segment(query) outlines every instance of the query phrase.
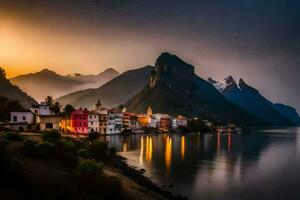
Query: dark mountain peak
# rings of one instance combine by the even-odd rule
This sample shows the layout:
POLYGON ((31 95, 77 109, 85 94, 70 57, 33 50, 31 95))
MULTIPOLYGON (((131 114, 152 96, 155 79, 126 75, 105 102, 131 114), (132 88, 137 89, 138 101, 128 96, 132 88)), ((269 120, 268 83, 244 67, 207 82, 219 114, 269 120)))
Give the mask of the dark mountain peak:
POLYGON ((258 93, 259 93, 259 91, 249 85, 242 79, 240 79, 239 82, 239 86, 240 90, 249 92, 258 93))
POLYGON ((227 86, 232 85, 236 86, 237 84, 233 77, 231 76, 229 76, 224 79, 224 80, 227 86))
POLYGON ((243 79, 239 79, 239 86, 248 86, 249 87, 249 85, 247 85, 245 81, 243 79))
POLYGON ((191 65, 185 62, 175 55, 171 55, 170 53, 162 53, 157 59, 155 65, 155 69, 150 79, 150 87, 154 87, 158 81, 170 87, 173 85, 182 85, 182 83, 188 84, 191 83, 194 77, 194 67, 191 65))
POLYGON ((207 79, 209 83, 214 84, 218 83, 218 82, 210 77, 207 79))

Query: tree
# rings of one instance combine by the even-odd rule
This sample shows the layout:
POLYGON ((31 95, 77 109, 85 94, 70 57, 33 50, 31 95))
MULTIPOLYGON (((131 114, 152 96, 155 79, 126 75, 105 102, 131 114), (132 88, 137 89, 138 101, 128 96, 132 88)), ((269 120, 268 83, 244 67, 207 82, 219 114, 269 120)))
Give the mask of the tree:
POLYGON ((64 107, 63 111, 63 115, 66 117, 69 117, 74 110, 75 112, 75 109, 72 105, 68 104, 64 107))
POLYGON ((51 111, 57 114, 60 114, 61 110, 61 106, 59 102, 55 102, 53 105, 53 106, 50 107, 51 111))
POLYGON ((47 96, 45 99, 45 104, 49 106, 53 106, 54 102, 53 97, 51 96, 47 96))
POLYGON ((6 78, 6 74, 5 70, 1 67, 0 68, 0 78, 6 78))

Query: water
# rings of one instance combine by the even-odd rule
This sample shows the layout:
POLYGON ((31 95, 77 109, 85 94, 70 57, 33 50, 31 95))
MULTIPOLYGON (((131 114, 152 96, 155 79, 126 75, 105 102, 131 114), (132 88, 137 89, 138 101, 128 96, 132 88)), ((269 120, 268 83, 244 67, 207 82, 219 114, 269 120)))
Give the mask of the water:
POLYGON ((216 135, 200 134, 178 135, 170 135, 166 134, 156 135, 106 136, 106 140, 119 151, 119 154, 127 158, 129 164, 146 170, 146 176, 150 177, 155 183, 175 193, 181 194, 192 199, 292 199, 300 199, 300 128, 287 128, 283 129, 273 129, 257 130, 247 134, 216 135))

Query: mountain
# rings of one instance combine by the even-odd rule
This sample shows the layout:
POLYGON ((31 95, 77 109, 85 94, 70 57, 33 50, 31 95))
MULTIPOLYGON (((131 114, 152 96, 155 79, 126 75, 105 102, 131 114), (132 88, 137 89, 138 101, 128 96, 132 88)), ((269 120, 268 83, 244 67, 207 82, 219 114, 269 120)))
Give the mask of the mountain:
POLYGON ((100 87, 96 89, 90 89, 78 91, 61 97, 57 99, 62 105, 71 104, 76 107, 94 108, 98 98, 100 98, 102 105, 110 108, 115 107, 125 102, 131 98, 143 88, 147 83, 153 68, 152 66, 148 66, 141 68, 127 71, 123 73, 119 76, 113 79, 100 87))
POLYGON ((216 87, 215 88, 219 90, 229 101, 239 106, 255 116, 266 122, 270 125, 277 126, 285 126, 296 125, 291 121, 275 109, 273 103, 261 95, 258 90, 248 85, 241 78, 237 85, 236 81, 230 76, 221 81, 216 81, 211 78, 208 79, 208 83, 209 82, 216 87))
POLYGON ((97 75, 88 75, 66 76, 60 75, 51 70, 45 69, 39 72, 22 75, 16 77, 11 79, 12 83, 18 86, 36 99, 40 101, 44 100, 45 97, 50 95, 55 98, 72 92, 89 88, 98 87, 106 82, 119 75, 120 74, 111 68, 110 68, 97 75))
MULTIPOLYGON (((71 77, 72 79, 87 83, 87 88, 97 88, 109 81, 116 77, 120 75, 116 70, 112 68, 109 68, 104 71, 96 75, 78 75, 71 77)), ((70 77, 69 75, 68 77, 70 77)))
POLYGON ((265 123, 263 122, 237 106, 231 103, 209 83, 196 75, 195 75, 193 66, 185 62, 176 56, 168 53, 162 53, 156 61, 155 68, 151 75, 149 82, 140 92, 126 103, 124 105, 128 111, 143 113, 150 104, 154 112, 167 113, 173 115, 177 115, 181 114, 190 117, 201 117, 223 123, 230 122, 241 125, 261 125, 265 123))
POLYGON ((290 106, 279 103, 277 103, 273 105, 274 109, 280 113, 282 115, 288 119, 295 124, 295 125, 300 126, 300 118, 295 108, 294 108, 290 106))
POLYGON ((0 76, 0 95, 2 99, 7 99, 4 101, 9 102, 14 101, 18 101, 24 108, 28 108, 32 106, 32 104, 37 104, 37 102, 31 97, 24 92, 18 87, 13 85, 9 80, 2 76, 0 76), (3 98, 4 97, 6 98, 3 98))

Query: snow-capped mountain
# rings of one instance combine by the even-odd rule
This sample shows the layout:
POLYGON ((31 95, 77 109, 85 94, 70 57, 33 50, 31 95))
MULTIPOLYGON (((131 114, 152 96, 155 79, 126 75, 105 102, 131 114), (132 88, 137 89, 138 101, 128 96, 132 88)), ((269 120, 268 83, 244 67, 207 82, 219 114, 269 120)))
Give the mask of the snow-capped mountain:
POLYGON ((238 84, 231 75, 230 76, 221 81, 217 81, 211 78, 208 79, 208 81, 227 98, 230 102, 234 103, 239 106, 246 110, 252 114, 268 123, 270 125, 278 126, 282 125, 286 126, 295 125, 294 121, 286 116, 288 115, 284 115, 275 108, 274 103, 262 96, 259 91, 252 87, 247 84, 244 80, 240 79, 238 84))

